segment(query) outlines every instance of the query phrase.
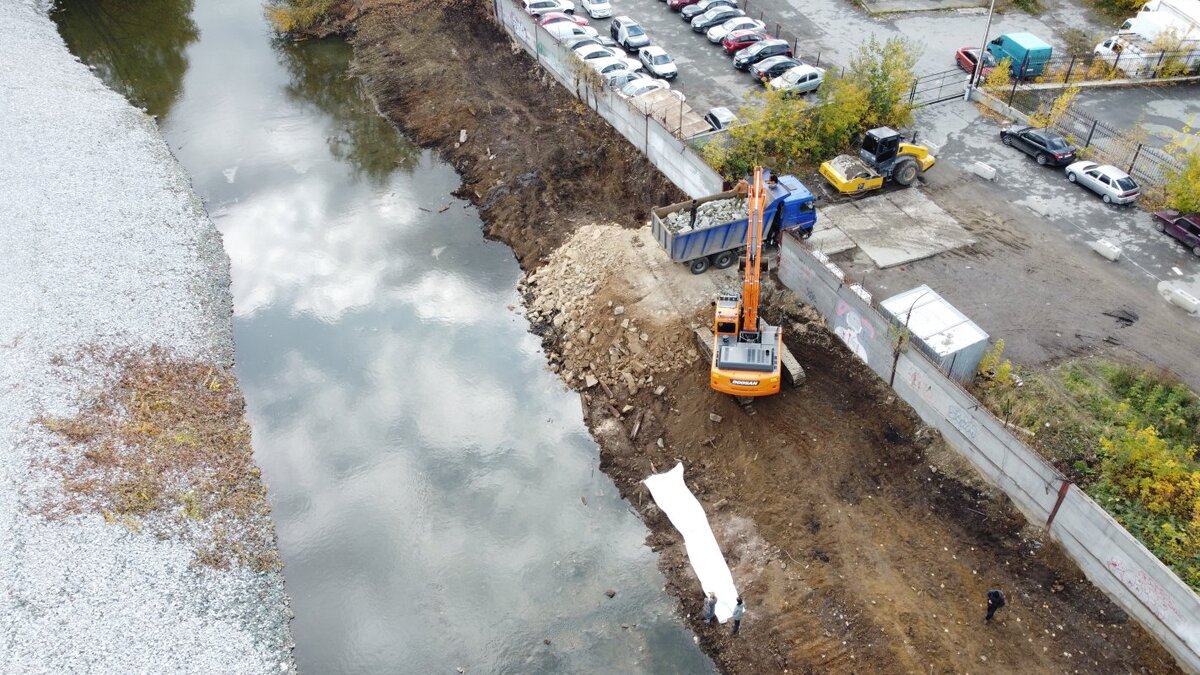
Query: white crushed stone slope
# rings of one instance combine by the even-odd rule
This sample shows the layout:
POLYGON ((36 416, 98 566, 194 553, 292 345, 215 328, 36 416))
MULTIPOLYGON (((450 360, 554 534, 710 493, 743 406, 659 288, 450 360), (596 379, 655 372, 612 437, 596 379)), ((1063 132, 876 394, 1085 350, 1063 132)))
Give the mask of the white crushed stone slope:
POLYGON ((82 345, 127 346, 166 345, 183 354, 225 364, 233 362, 229 264, 215 229, 151 120, 107 88, 69 53, 40 1, 0 0, 0 293, 0 672, 161 672, 240 673, 293 671, 288 609, 281 573, 196 571, 188 546, 108 524, 97 514, 50 522, 33 512, 56 477, 37 463, 49 453, 48 438, 31 421, 40 414, 66 415, 86 382, 66 381, 50 367, 55 354, 69 355, 82 345))

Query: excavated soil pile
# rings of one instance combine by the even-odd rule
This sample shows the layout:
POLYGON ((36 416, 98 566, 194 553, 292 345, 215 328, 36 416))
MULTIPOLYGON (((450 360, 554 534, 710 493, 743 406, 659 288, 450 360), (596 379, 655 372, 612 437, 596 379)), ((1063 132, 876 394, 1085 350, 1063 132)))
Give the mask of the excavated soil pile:
POLYGON ((355 39, 358 68, 386 115, 422 143, 437 146, 464 176, 463 194, 479 205, 489 233, 509 244, 531 276, 523 288, 530 317, 558 373, 582 392, 586 419, 601 447, 601 465, 645 519, 672 592, 703 646, 725 673, 799 672, 1177 672, 1165 652, 1060 558, 1056 548, 1030 535, 1004 499, 974 483, 973 474, 819 323, 782 294, 769 297, 764 314, 785 327, 785 339, 807 372, 807 384, 755 403, 753 416, 708 387, 706 368, 691 344, 690 326, 711 321, 706 301, 725 278, 718 271, 693 277, 668 261, 639 226, 651 208, 683 199, 632 147, 555 83, 490 20, 487 3, 362 0, 355 39), (707 511, 750 609, 738 638, 699 621, 700 593, 679 537, 639 481, 678 462, 707 511), (982 626, 985 592, 992 587, 1004 588, 1010 601, 992 625, 982 626))

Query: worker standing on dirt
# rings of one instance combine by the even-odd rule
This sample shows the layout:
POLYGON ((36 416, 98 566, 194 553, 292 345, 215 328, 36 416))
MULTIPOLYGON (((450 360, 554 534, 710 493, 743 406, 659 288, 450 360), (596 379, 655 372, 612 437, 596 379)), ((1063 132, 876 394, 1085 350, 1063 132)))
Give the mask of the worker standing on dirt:
POLYGON ((706 624, 711 624, 715 617, 716 597, 714 592, 708 592, 703 607, 703 617, 706 624))
POLYGON ((694 228, 697 216, 698 205, 698 201, 692 198, 690 208, 690 223, 689 227, 694 228))
POLYGON ((738 596, 736 605, 732 614, 733 623, 731 635, 736 636, 739 631, 741 621, 745 611, 744 601, 741 596, 738 596))
POLYGON ((987 592, 987 614, 985 620, 986 625, 993 619, 995 612, 1006 604, 1005 597, 1002 591, 998 589, 992 589, 987 592))

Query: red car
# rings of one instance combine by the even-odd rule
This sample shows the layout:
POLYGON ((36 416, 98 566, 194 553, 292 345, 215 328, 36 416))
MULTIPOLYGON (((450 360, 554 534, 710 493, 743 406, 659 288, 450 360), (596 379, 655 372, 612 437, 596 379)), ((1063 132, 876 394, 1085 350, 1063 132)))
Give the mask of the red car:
POLYGON ((700 0, 668 0, 668 5, 671 10, 676 11, 681 11, 685 7, 696 3, 700 0))
POLYGON ((1161 211, 1153 213, 1153 219, 1156 230, 1177 239, 1190 249, 1194 255, 1200 256, 1200 212, 1187 215, 1182 215, 1175 211, 1161 211))
POLYGON ((588 26, 589 22, 585 18, 570 15, 562 12, 548 12, 540 16, 539 24, 543 27, 557 23, 564 22, 571 22, 579 26, 588 26))
MULTIPOLYGON (((980 50, 978 48, 964 47, 956 51, 955 59, 958 66, 969 74, 973 73, 978 62, 980 50)), ((984 52, 983 66, 980 72, 980 77, 985 78, 993 71, 997 63, 994 57, 989 52, 984 52)))
POLYGON ((732 32, 722 40, 723 47, 727 55, 731 55, 741 49, 765 39, 772 39, 772 36, 762 30, 746 29, 732 32))

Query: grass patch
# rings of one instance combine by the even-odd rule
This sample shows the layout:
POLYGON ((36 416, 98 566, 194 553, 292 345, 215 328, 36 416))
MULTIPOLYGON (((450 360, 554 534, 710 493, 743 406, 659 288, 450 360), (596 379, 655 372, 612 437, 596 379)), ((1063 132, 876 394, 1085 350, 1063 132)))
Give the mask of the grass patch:
POLYGON ((280 2, 273 2, 266 5, 265 10, 268 20, 277 32, 286 34, 306 31, 313 28, 323 21, 328 18, 329 13, 334 4, 334 0, 284 0, 280 2))
POLYGON ((48 512, 99 512, 108 521, 139 530, 149 521, 166 536, 176 535, 195 540, 197 562, 220 569, 239 564, 261 571, 279 569, 265 487, 252 456, 249 427, 244 419, 244 400, 231 372, 208 363, 182 358, 156 347, 145 350, 126 350, 110 353, 85 349, 80 364, 91 361, 109 375, 78 413, 70 417, 46 417, 36 420, 57 437, 61 459, 53 464, 62 477, 63 494, 48 507, 48 512))
POLYGON ((1020 370, 1015 378, 1005 371, 997 352, 984 361, 986 375, 977 382, 975 391, 992 412, 1021 431, 1036 449, 1063 471, 1195 590, 1200 591, 1200 413, 1200 398, 1168 373, 1146 370, 1123 364, 1097 360, 1072 361, 1044 371, 1020 370))

